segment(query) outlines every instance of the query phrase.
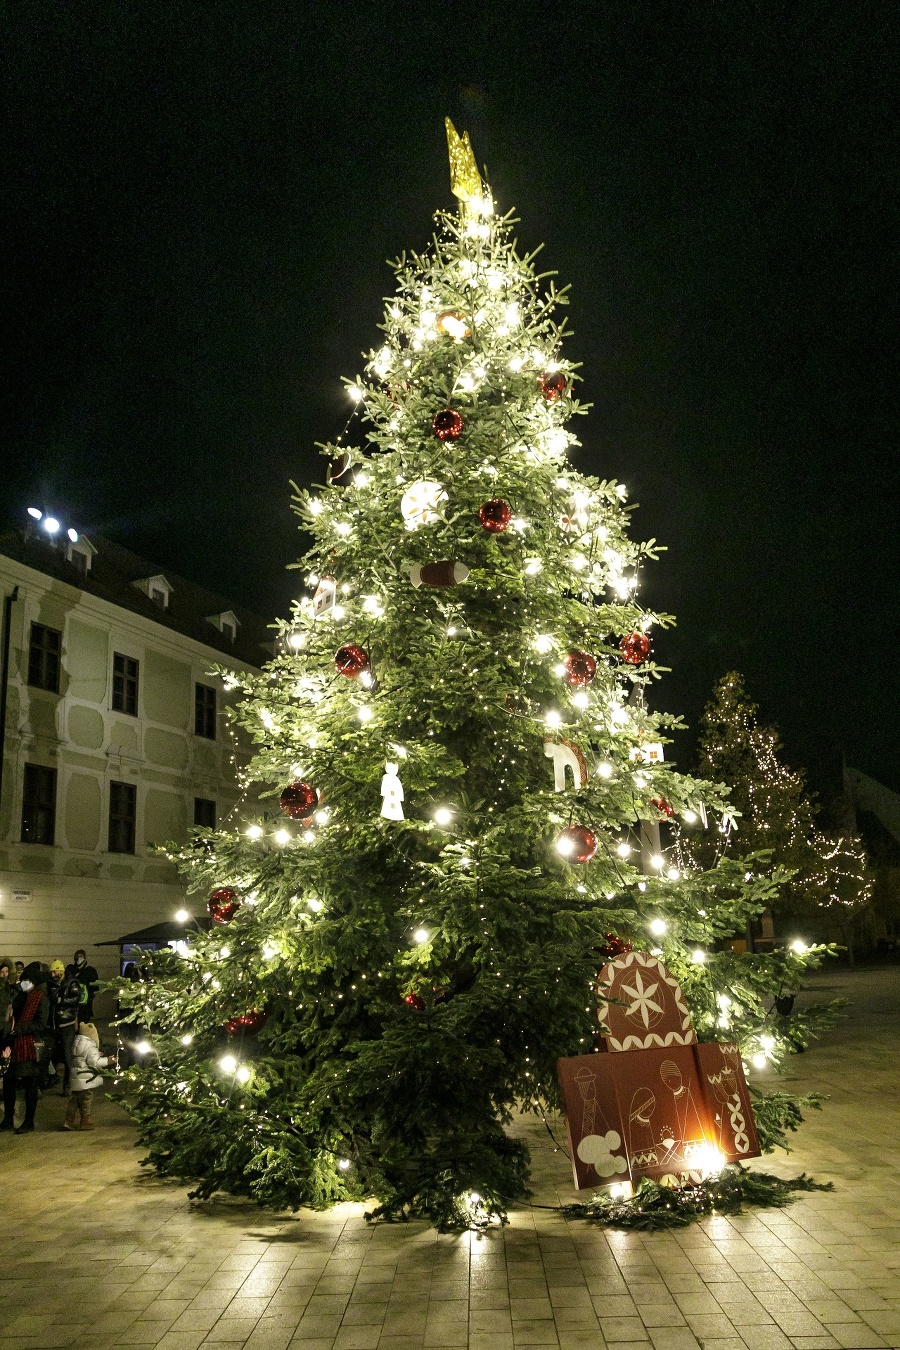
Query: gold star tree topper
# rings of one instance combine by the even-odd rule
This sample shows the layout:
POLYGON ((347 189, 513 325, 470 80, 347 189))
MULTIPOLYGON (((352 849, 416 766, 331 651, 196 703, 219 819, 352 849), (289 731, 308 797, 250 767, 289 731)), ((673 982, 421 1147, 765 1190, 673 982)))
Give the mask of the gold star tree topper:
POLYGON ((446 117, 445 121, 448 144, 452 193, 466 204, 482 196, 482 183, 468 133, 458 134, 450 118, 446 117))

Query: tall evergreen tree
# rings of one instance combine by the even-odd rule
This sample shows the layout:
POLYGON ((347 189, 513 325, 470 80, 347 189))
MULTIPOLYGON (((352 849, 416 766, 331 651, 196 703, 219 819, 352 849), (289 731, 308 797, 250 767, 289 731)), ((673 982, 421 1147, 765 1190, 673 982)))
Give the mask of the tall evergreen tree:
POLYGON ((694 847, 695 858, 708 865, 721 849, 744 853, 768 850, 772 862, 793 873, 775 900, 776 916, 783 926, 806 920, 819 928, 825 923, 837 923, 851 943, 850 921, 868 905, 872 892, 865 851, 860 839, 848 830, 831 836, 818 827, 816 801, 806 788, 805 774, 784 764, 782 743, 775 728, 760 724, 758 706, 748 697, 741 674, 732 671, 721 679, 702 717, 698 772, 729 783, 731 801, 739 813, 739 828, 722 842, 699 840, 694 847))
MULTIPOLYGON (((739 1037, 749 1054, 780 1055, 765 996, 818 955, 792 952, 741 961, 721 941, 772 900, 779 878, 727 856, 708 871, 679 872, 668 844, 641 869, 641 825, 676 820, 697 831, 701 801, 714 822, 728 809, 724 789, 677 773, 652 750, 676 719, 648 709, 643 689, 658 676, 650 634, 670 621, 640 603, 640 571, 657 547, 630 539, 626 489, 612 478, 583 477, 567 462, 579 403, 577 366, 562 353, 564 292, 517 247, 512 216, 498 216, 467 144, 449 130, 456 213, 440 213, 429 251, 400 258, 378 345, 348 389, 363 444, 324 446, 325 484, 296 492, 296 508, 314 542, 303 563, 310 592, 280 629, 280 652, 261 677, 228 677, 244 689, 236 718, 256 742, 251 777, 272 802, 233 828, 198 837, 176 855, 216 922, 183 956, 159 954, 148 983, 122 991, 129 1017, 147 1028, 152 1047, 127 1075, 131 1105, 151 1162, 163 1173, 197 1180, 200 1196, 223 1189, 281 1207, 375 1195, 384 1214, 425 1213, 442 1223, 465 1222, 476 1192, 481 1213, 497 1213, 527 1190, 527 1149, 504 1130, 513 1111, 557 1104, 556 1059, 592 1049, 598 1028, 593 982, 613 939, 659 950, 688 993, 700 1035, 739 1037)), ((793 1117, 780 1098, 760 1109, 761 1128, 773 1139, 793 1117)))

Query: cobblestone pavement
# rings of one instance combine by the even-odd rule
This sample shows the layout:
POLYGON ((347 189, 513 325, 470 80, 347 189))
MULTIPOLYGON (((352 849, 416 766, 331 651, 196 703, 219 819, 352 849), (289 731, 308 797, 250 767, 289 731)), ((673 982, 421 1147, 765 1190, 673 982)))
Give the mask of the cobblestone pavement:
POLYGON ((85 1346, 95 1350, 194 1350, 202 1345, 267 1350, 431 1350, 466 1346, 479 1350, 550 1346, 615 1350, 818 1350, 900 1346, 900 1104, 896 1063, 900 1026, 900 969, 821 975, 819 985, 855 998, 852 1014, 828 1044, 792 1061, 791 1088, 816 1087, 832 1095, 822 1114, 812 1116, 792 1157, 758 1163, 789 1177, 804 1169, 836 1184, 834 1193, 812 1193, 787 1210, 755 1211, 736 1219, 717 1218, 667 1235, 599 1230, 539 1207, 572 1198, 569 1167, 539 1124, 522 1125, 535 1147, 535 1206, 515 1210, 508 1228, 483 1237, 439 1235, 424 1224, 366 1226, 361 1206, 343 1206, 324 1215, 273 1216, 236 1201, 191 1207, 184 1188, 141 1175, 130 1128, 116 1104, 100 1107, 101 1128, 91 1134, 61 1134, 62 1098, 42 1099, 37 1134, 0 1137, 0 1171, 4 1200, 0 1225, 0 1350, 85 1346))

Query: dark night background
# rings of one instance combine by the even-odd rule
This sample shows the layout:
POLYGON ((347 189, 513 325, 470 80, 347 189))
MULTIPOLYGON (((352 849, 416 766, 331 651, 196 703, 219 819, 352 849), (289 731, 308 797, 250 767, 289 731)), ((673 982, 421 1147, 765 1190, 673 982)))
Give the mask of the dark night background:
POLYGON ((489 4, 166 3, 25 0, 6 16, 3 295, 8 334, 2 375, 5 526, 34 502, 271 615, 285 610, 298 576, 283 569, 300 551, 287 482, 321 479, 314 443, 339 433, 348 408, 339 376, 358 372, 392 281, 383 260, 427 241, 432 210, 450 204, 443 115, 469 130, 502 209, 518 208, 523 244, 547 243, 543 261, 572 286, 570 355, 581 361, 593 414, 574 427, 585 441, 579 467, 626 481, 640 506, 634 532, 670 546, 642 591, 649 604, 676 612, 680 625, 656 650, 674 669, 655 701, 695 721, 716 677, 735 665, 817 788, 834 790, 841 757, 898 788, 897 647, 897 216, 894 84, 898 52, 895 3, 489 4))

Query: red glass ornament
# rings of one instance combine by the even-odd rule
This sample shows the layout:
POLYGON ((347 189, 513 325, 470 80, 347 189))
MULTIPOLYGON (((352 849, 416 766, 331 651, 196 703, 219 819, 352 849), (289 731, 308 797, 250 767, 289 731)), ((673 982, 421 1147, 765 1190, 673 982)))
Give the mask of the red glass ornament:
POLYGON ((246 1013, 227 1020, 224 1024, 225 1029, 230 1035, 243 1034, 254 1035, 265 1025, 268 1015, 265 1010, 254 1009, 246 1013))
POLYGON ((367 652, 357 644, 349 643, 339 647, 334 659, 335 667, 340 674, 348 678, 356 678, 369 667, 369 657, 367 652))
POLYGON ((230 887, 221 887, 212 891, 207 902, 207 910, 214 922, 222 924, 230 922, 239 908, 241 903, 235 890, 230 887))
POLYGON ((567 391, 567 380, 563 371, 543 372, 538 379, 543 397, 548 401, 554 401, 558 399, 567 391))
POLYGON ((661 795, 650 799, 650 804, 663 814, 670 818, 675 815, 675 808, 661 795))
POLYGON ((596 675, 596 660, 589 653, 578 650, 572 650, 564 657, 563 664, 566 669, 566 679, 571 686, 584 686, 590 684, 596 675))
POLYGON ((569 862, 582 864, 590 861, 597 852, 598 844, 597 836, 585 826, 574 824, 562 831, 557 840, 557 849, 569 862))
POLYGON ((479 511, 479 516, 482 527, 493 534, 503 532, 507 529, 512 514, 510 505, 502 499, 491 499, 483 504, 479 511))
POLYGON ((444 409, 434 415, 432 426, 433 433, 438 439, 444 442, 458 439, 464 428, 464 421, 460 414, 450 409, 444 409))
POLYGON ((610 960, 629 953, 633 950, 633 942, 620 937, 614 933, 606 933, 604 944, 599 950, 601 956, 605 960, 610 960))
POLYGON ((426 1007, 425 1001, 417 993, 409 993, 403 997, 403 1002, 418 1011, 424 1011, 426 1007))
POLYGON ((310 813, 318 804, 319 799, 316 790, 309 784, 305 782, 295 782, 286 787, 280 797, 280 805, 282 812, 293 819, 301 819, 310 813))
POLYGON ((329 462, 326 472, 326 483, 330 485, 343 478, 350 468, 351 464, 351 455, 347 452, 343 452, 329 462))
POLYGON ((620 642, 620 650, 624 659, 628 664, 639 665, 646 660, 650 650, 650 638, 644 633, 636 631, 623 637, 620 642))

